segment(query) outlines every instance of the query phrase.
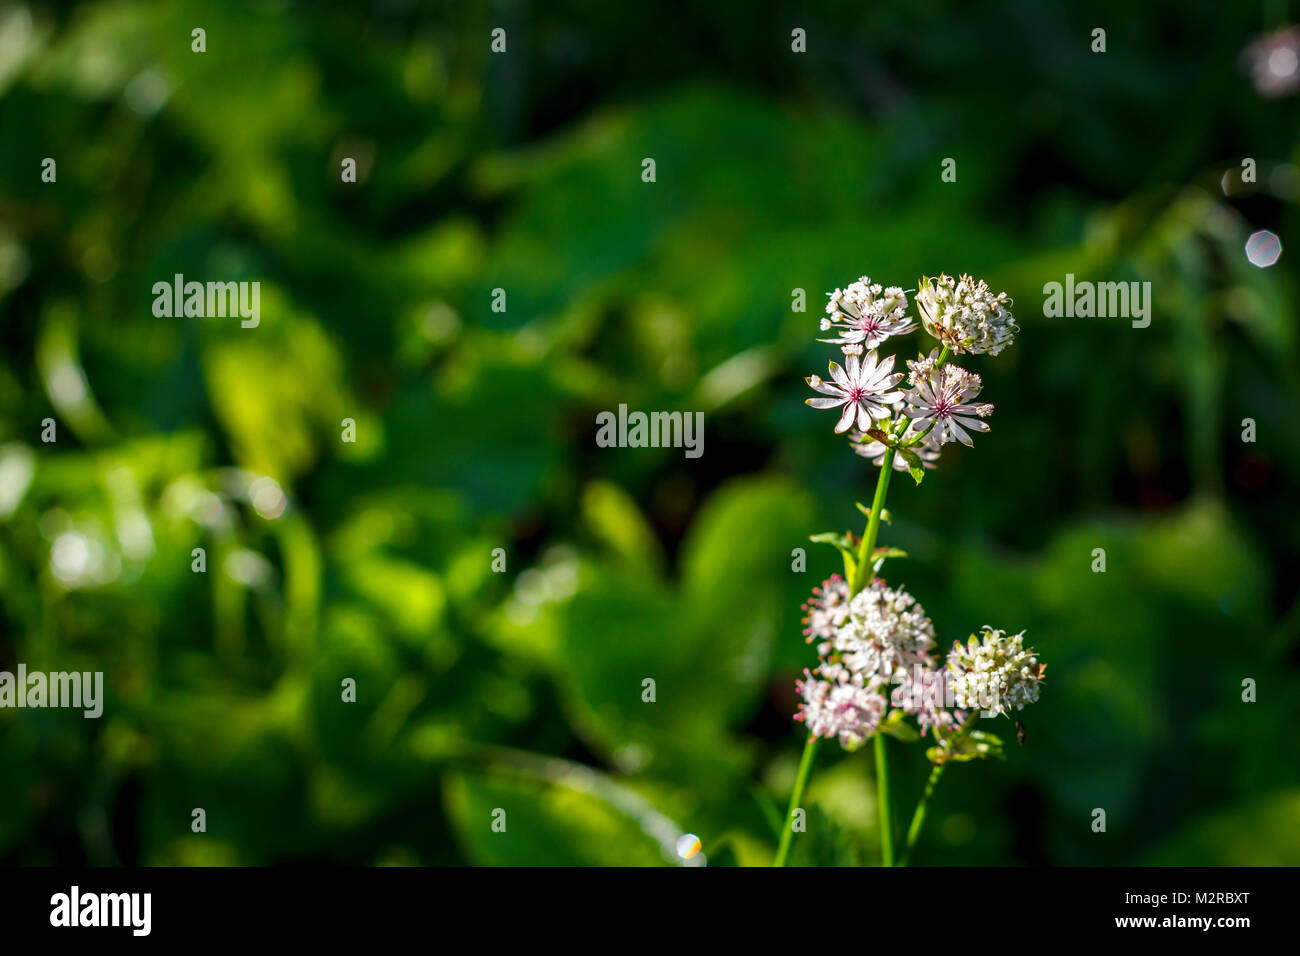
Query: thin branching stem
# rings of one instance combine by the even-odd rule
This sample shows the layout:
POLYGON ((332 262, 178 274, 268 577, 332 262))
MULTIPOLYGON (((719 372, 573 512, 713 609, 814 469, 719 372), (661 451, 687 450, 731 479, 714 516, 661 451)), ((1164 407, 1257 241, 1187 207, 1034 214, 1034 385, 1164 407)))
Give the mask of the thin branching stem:
POLYGON ((925 820, 929 800, 945 767, 945 763, 937 763, 933 767, 920 800, 913 815, 908 832, 905 847, 899 865, 907 866, 925 820))
POLYGON ((800 762, 788 809, 779 841, 777 853, 774 863, 774 867, 784 867, 789 852, 793 831, 793 816, 800 803, 811 769, 818 738, 814 734, 809 734, 800 762))
MULTIPOLYGON (((893 469, 894 448, 887 448, 882 463, 869 519, 860 544, 857 561, 850 587, 850 594, 854 595, 865 586, 869 585, 872 579, 873 553, 878 534, 888 488, 893 469)), ((888 761, 883 737, 878 731, 874 744, 876 768, 878 822, 881 844, 882 866, 893 867, 892 818, 890 804, 888 761)))

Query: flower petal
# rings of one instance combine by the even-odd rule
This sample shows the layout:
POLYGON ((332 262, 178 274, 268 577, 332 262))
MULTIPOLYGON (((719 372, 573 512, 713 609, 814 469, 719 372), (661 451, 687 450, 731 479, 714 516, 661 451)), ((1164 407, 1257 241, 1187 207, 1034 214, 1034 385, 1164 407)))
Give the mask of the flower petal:
POLYGON ((824 395, 839 396, 843 396, 843 390, 834 384, 826 382, 814 374, 806 380, 810 387, 824 395))
POLYGON ((837 424, 833 430, 837 433, 843 433, 851 428, 855 419, 858 406, 854 403, 849 402, 845 404, 844 410, 837 424))
POLYGON ((857 353, 847 355, 846 369, 849 380, 853 382, 859 382, 862 380, 860 358, 857 353))

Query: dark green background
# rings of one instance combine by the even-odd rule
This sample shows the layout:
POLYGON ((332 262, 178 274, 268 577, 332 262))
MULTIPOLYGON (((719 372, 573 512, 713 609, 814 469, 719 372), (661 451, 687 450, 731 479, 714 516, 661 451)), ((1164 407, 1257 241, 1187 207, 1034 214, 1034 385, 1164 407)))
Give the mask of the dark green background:
MULTIPOLYGON (((875 476, 803 401, 830 348, 813 341, 824 293, 862 275, 912 288, 918 274, 972 272, 1015 297, 1022 336, 1002 357, 972 360, 997 411, 973 450, 953 448, 921 487, 897 479, 882 540, 911 553, 892 567, 949 642, 986 623, 1027 634, 1050 665, 1047 684, 1007 762, 960 766, 944 777, 918 864, 1300 863, 1300 613, 1297 609, 1300 366, 1295 330, 1297 98, 1260 98, 1239 58, 1248 41, 1286 9, 1214 2, 965 3, 918 0, 904 4, 540 4, 85 3, 0 6, 0 504, 0 669, 104 670, 108 700, 98 722, 71 711, 0 710, 0 861, 25 864, 654 863, 678 829, 698 834, 711 864, 769 862, 800 747, 792 680, 815 656, 799 635, 799 604, 839 557, 806 535, 857 526, 875 476), (261 281, 262 323, 153 317, 151 285, 179 272, 192 279, 261 281), (1082 279, 1152 282, 1152 323, 1042 317, 1042 286, 1070 272, 1082 279), (705 451, 596 448, 595 413, 618 407, 705 412, 705 451), (249 506, 249 483, 266 474, 284 486, 290 507, 270 520, 249 506), (1283 239, 1282 261, 1264 271, 1245 261, 1246 235, 1265 227, 1283 239), (58 540, 83 542, 97 558, 74 580, 51 572, 58 540), (1258 161, 1259 184, 1220 183, 1247 156, 1258 161), (361 182, 339 182, 341 157, 357 157, 361 182), (809 547, 809 572, 791 573, 791 549, 809 547), (507 54, 489 54, 489 31, 507 29, 507 54), (792 28, 807 30, 808 53, 790 52, 792 28), (339 701, 344 677, 358 681, 358 703, 339 701), (58 160, 57 184, 39 180, 45 156, 58 160), (44 418, 58 420, 58 443, 40 443, 44 418), (356 419, 357 443, 340 443, 341 419, 356 419), (207 53, 190 52, 192 28, 206 29, 207 53), (809 312, 791 312, 793 288, 807 290, 809 312), (943 158, 957 159, 957 182, 940 182, 943 158), (207 810, 207 833, 190 832, 194 807, 207 810), (1097 26, 1107 28, 1107 53, 1089 52, 1097 26), (207 574, 189 570, 197 546, 207 548, 207 574), (656 159, 657 183, 641 182, 642 158, 656 159), (657 703, 641 702, 643 678, 657 680, 657 703), (1258 681, 1258 702, 1241 701, 1243 679, 1258 681)), ((796 861, 876 861, 870 756, 822 748, 796 861)), ((908 814, 926 771, 920 749, 892 746, 899 813, 908 814)))

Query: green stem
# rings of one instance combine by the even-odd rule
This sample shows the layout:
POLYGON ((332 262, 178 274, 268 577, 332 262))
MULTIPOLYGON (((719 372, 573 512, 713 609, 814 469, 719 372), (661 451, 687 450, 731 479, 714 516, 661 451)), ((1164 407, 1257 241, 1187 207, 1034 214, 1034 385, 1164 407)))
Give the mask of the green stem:
MULTIPOLYGON (((929 800, 946 765, 945 763, 935 763, 909 826, 905 847, 899 866, 906 866, 923 827, 929 800)), ((964 723, 947 739, 956 740, 970 731, 979 715, 978 708, 969 715, 964 723)))
POLYGON ((903 443, 903 447, 911 447, 921 442, 927 436, 934 426, 934 418, 926 427, 907 441, 903 443))
POLYGON ((860 543, 853 578, 849 583, 850 595, 854 595, 871 581, 872 554, 878 536, 881 516, 893 468, 893 460, 896 453, 894 448, 887 448, 883 459, 869 519, 860 543))
POLYGON ((892 822, 890 807, 889 782, 887 756, 885 746, 885 735, 877 731, 874 743, 876 766, 878 817, 878 824, 881 842, 882 866, 891 868, 894 864, 892 822))
MULTIPOLYGON (((861 540, 857 560, 849 590, 851 595, 855 595, 872 579, 873 553, 879 531, 881 518, 893 468, 894 448, 887 448, 882 463, 868 523, 861 540)), ((877 785, 878 825, 881 838, 882 865, 889 868, 893 866, 892 823, 890 809, 887 755, 883 736, 877 732, 874 743, 877 785)))
MULTIPOLYGON (((859 546, 855 568, 849 584, 850 597, 855 595, 873 579, 873 556, 896 452, 894 448, 887 447, 882 462, 869 519, 859 546)), ((892 822, 887 753, 884 735, 877 731, 874 742, 877 788, 878 820, 883 867, 894 866, 892 822)), ((923 822, 926 802, 938 777, 940 765, 936 765, 909 830, 908 842, 903 859, 905 863, 923 822)), ((949 358, 949 347, 943 346, 934 367, 941 368, 949 358)), ((910 446, 922 440, 933 426, 932 421, 930 426, 905 445, 910 446)), ((784 852, 778 851, 778 866, 784 861, 784 852)), ((907 427, 901 421, 898 427, 899 435, 907 427)), ((783 837, 783 844, 788 844, 788 832, 783 837)))
POLYGON ((929 800, 945 767, 945 763, 939 763, 934 765, 912 819, 908 831, 905 848, 900 861, 900 866, 907 866, 924 823, 929 800))
MULTIPOLYGON (((878 535, 896 452, 895 448, 886 448, 882 462, 868 522, 858 548, 856 563, 849 581, 849 596, 856 595, 872 578, 873 554, 878 535)), ((882 864, 887 867, 893 867, 892 821, 890 809, 887 755, 883 735, 877 733, 874 746, 875 750, 879 823, 882 852, 882 864)), ((774 865, 778 867, 784 866, 792 837, 791 818, 801 796, 810 770, 816 738, 810 735, 804 749, 784 828, 782 832, 774 865)), ((945 346, 935 366, 941 366, 949 354, 945 346)))
POLYGON ((810 734, 803 750, 783 829, 780 838, 774 866, 783 867, 787 859, 793 832, 792 817, 802 797, 811 769, 818 737, 810 734))

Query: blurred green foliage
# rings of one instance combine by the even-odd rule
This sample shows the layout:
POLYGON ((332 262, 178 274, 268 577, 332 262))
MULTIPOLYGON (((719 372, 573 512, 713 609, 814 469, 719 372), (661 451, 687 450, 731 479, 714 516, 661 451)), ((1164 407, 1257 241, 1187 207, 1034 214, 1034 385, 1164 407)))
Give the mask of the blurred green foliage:
MULTIPOLYGON (((1239 68, 1238 52, 1264 24, 1254 9, 1204 2, 1046 6, 938 2, 855 9, 718 2, 688 13, 638 6, 223 3, 0 5, 0 669, 104 670, 108 699, 100 721, 66 710, 0 710, 0 861, 15 863, 650 864, 674 860, 680 833, 698 834, 711 864, 767 864, 800 748, 792 680, 815 657, 800 635, 799 604, 839 560, 807 535, 857 526, 874 477, 801 399, 826 350, 813 341, 822 293, 862 275, 910 287, 921 273, 972 271, 1015 296, 1023 334, 1006 354, 975 365, 998 412, 974 450, 953 449, 923 486, 897 482, 882 540, 908 551, 888 572, 919 596, 946 641, 988 624, 1028 633, 1051 667, 1045 692, 1006 762, 961 765, 943 780, 916 863, 1300 863, 1298 564, 1300 433, 1294 270, 1249 266, 1241 248, 1257 227, 1300 249, 1296 225, 1297 100, 1260 100, 1239 68), (1041 287, 1065 277, 1153 282, 1154 321, 1043 319, 1041 287), (595 446, 595 413, 618 407, 705 412, 705 454, 595 446), (173 277, 261 281, 262 321, 153 317, 151 287, 173 277), (1221 184, 1246 155, 1260 162, 1260 185, 1221 184), (1108 53, 1087 50, 1095 24, 1109 24, 1108 53), (508 29, 508 54, 489 54, 492 27, 508 29), (808 29, 808 54, 788 52, 794 26, 808 29), (339 182, 342 158, 357 158, 358 183, 339 182), (939 180, 942 158, 957 158, 957 183, 939 180), (192 808, 207 810, 207 834, 190 832, 192 808), (208 52, 191 53, 190 29, 202 26, 208 52), (1258 681, 1258 702, 1242 703, 1242 679, 1258 681), (57 159, 57 183, 39 178, 45 156, 57 159), (641 182, 642 158, 656 159, 657 182, 641 182), (1091 831, 1093 808, 1107 810, 1108 832, 1091 831), (340 442, 342 419, 356 421, 356 444, 340 442), (1107 573, 1091 573, 1094 548, 1106 549, 1107 573)), ((869 756, 825 747, 810 786, 809 834, 796 840, 793 862, 871 863, 878 847, 869 756)), ((924 782, 922 748, 891 745, 903 814, 924 782)))

